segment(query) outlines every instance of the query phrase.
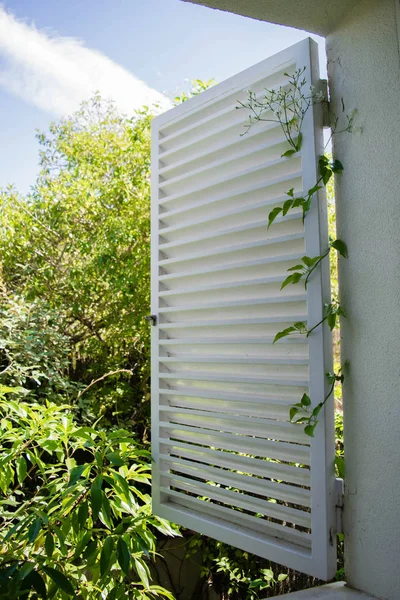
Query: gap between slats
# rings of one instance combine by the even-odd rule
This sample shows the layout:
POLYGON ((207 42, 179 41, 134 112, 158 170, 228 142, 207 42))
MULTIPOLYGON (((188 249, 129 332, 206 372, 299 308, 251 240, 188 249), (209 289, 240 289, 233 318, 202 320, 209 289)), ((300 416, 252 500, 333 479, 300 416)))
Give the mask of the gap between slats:
POLYGON ((250 530, 253 536, 264 544, 269 542, 276 546, 282 547, 290 552, 301 553, 305 558, 311 559, 311 535, 288 526, 279 524, 263 518, 253 516, 218 504, 206 502, 200 499, 162 486, 161 491, 169 501, 164 505, 178 508, 179 512, 183 510, 198 520, 200 512, 203 519, 215 526, 216 530, 221 527, 233 528, 238 535, 242 526, 243 533, 248 535, 250 530))
POLYGON ((310 466, 310 447, 302 445, 268 440, 263 440, 243 435, 232 434, 219 432, 212 432, 200 428, 196 429, 182 425, 173 425, 167 422, 160 422, 160 428, 165 430, 168 434, 170 440, 177 440, 220 449, 234 451, 246 454, 251 454, 257 457, 263 458, 280 460, 289 463, 294 463, 310 466))
MULTIPOLYGON (((275 481, 271 481, 259 477, 220 468, 217 468, 213 465, 205 465, 180 458, 176 458, 166 455, 160 455, 161 474, 165 473, 165 467, 172 471, 226 486, 237 488, 245 492, 254 493, 262 498, 266 498, 280 500, 289 504, 310 508, 311 502, 311 498, 310 491, 302 488, 275 481)), ((218 465, 223 467, 226 465, 218 465)))
POLYGON ((198 447, 180 442, 175 442, 161 437, 160 442, 161 446, 167 448, 169 452, 168 457, 172 456, 181 457, 206 464, 213 464, 230 469, 267 478, 294 484, 309 488, 310 486, 310 469, 302 467, 296 467, 265 459, 264 460, 256 458, 208 448, 198 447))
POLYGON ((209 485, 205 483, 195 482, 179 476, 170 474, 169 476, 164 476, 172 487, 178 488, 198 496, 205 496, 211 499, 246 510, 250 512, 259 513, 278 520, 291 523, 309 529, 311 526, 311 513, 287 507, 260 499, 234 491, 209 485))

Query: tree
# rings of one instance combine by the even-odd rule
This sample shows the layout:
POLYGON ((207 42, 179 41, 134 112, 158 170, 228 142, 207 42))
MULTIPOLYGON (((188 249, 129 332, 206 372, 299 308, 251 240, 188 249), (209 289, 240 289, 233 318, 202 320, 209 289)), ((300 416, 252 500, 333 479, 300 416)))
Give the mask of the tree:
POLYGON ((144 109, 131 118, 121 116, 112 104, 95 97, 71 117, 51 125, 49 134, 38 134, 37 138, 41 147, 40 174, 29 195, 23 199, 12 187, 0 195, 0 249, 4 284, 10 294, 18 294, 30 302, 42 301, 57 317, 57 326, 61 334, 68 337, 71 345, 70 379, 88 384, 109 372, 117 372, 86 392, 79 401, 83 416, 104 416, 108 422, 142 423, 141 434, 146 434, 149 367, 149 327, 144 317, 149 313, 150 169, 150 110, 144 109))

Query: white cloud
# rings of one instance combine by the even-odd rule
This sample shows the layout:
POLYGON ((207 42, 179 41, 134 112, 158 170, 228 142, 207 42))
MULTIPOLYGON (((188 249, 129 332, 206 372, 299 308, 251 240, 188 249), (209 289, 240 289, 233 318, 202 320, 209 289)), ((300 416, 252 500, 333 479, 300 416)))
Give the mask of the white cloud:
POLYGON ((37 29, 34 25, 19 21, 15 17, 0 6, 0 85, 23 100, 57 116, 64 116, 76 110, 82 100, 88 100, 97 90, 105 98, 113 98, 121 110, 129 114, 136 108, 158 102, 167 107, 169 102, 164 95, 156 91, 98 51, 86 47, 77 39, 58 36, 37 29))

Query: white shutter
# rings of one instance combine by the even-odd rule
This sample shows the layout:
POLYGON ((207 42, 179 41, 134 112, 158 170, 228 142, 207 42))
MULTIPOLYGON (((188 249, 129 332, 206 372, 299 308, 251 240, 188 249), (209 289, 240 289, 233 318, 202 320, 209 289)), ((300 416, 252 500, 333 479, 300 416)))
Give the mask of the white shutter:
POLYGON ((334 479, 333 404, 328 403, 319 420, 314 440, 304 435, 304 426, 290 423, 288 408, 308 392, 314 405, 323 400, 326 389, 324 372, 331 369, 330 338, 324 328, 318 327, 310 337, 290 337, 272 345, 274 334, 296 321, 307 321, 310 327, 321 320, 323 303, 329 296, 329 266, 326 260, 305 291, 303 284, 279 288, 289 269, 305 254, 316 257, 328 244, 324 195, 314 203, 303 224, 301 213, 296 209, 267 228, 269 210, 286 199, 285 192, 294 187, 297 194, 315 185, 317 178, 317 158, 323 147, 319 106, 309 110, 304 121, 302 152, 289 158, 280 158, 288 146, 278 123, 257 123, 247 135, 242 135, 248 113, 235 107, 247 99, 249 89, 255 92, 285 84, 286 73, 305 66, 310 85, 318 82, 317 44, 308 38, 154 119, 152 155, 152 312, 158 320, 152 330, 152 402, 153 512, 186 527, 277 562, 327 580, 334 575, 336 567, 334 479))

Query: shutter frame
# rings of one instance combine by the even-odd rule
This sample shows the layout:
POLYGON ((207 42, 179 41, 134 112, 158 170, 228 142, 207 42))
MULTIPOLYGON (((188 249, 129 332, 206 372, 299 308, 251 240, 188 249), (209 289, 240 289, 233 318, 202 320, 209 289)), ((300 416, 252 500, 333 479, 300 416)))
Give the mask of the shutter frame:
MULTIPOLYGON (((165 478, 162 474, 163 465, 169 464, 165 454, 164 438, 168 441, 163 413, 161 400, 165 395, 165 381, 160 385, 160 337, 178 330, 175 325, 164 325, 157 317, 157 325, 151 328, 152 417, 153 495, 153 512, 188 528, 295 569, 326 580, 332 578, 336 572, 334 444, 334 424, 333 397, 329 400, 320 415, 314 438, 310 440, 311 482, 311 548, 301 541, 295 546, 279 536, 287 535, 273 522, 270 535, 260 535, 253 529, 246 529, 248 518, 239 512, 236 523, 221 520, 228 511, 214 504, 203 506, 193 496, 181 498, 186 503, 186 507, 179 505, 180 497, 179 492, 171 491, 165 478), (205 514, 205 509, 209 509, 210 515, 205 514)), ((168 243, 160 242, 160 199, 164 204, 162 210, 175 220, 174 209, 178 218, 174 225, 163 230, 175 233, 181 226, 179 216, 185 206, 169 209, 167 204, 174 205, 173 192, 160 198, 160 176, 174 169, 173 163, 160 167, 159 149, 164 140, 179 139, 179 123, 202 111, 206 113, 203 123, 212 117, 213 106, 221 104, 236 91, 249 87, 270 73, 277 73, 286 65, 306 66, 306 73, 311 85, 317 86, 318 80, 318 48, 316 43, 308 38, 178 106, 154 119, 152 127, 152 212, 151 220, 152 232, 152 254, 151 313, 165 320, 176 312, 160 305, 173 296, 196 294, 207 294, 207 289, 195 291, 196 286, 160 292, 160 269, 171 267, 171 262, 160 257, 160 244, 164 252, 168 252, 168 243), (173 133, 162 134, 166 127, 173 133), (172 199, 165 203, 165 197, 172 199)), ((324 373, 332 369, 332 348, 330 332, 326 324, 318 329, 309 337, 309 393, 314 405, 319 403, 329 390, 324 373)), ((318 179, 317 158, 323 153, 322 106, 314 105, 307 113, 303 128, 304 145, 301 151, 303 190, 311 188, 318 179)), ((312 256, 321 254, 321 248, 326 248, 328 240, 325 190, 320 190, 305 220, 305 254, 312 256)), ((322 319, 323 304, 330 301, 329 262, 326 258, 310 280, 306 293, 308 313, 312 315, 310 327, 322 319)), ((177 345, 186 348, 207 344, 206 338, 200 340, 191 333, 192 338, 173 338, 165 345, 173 348, 177 345)), ((216 251, 206 245, 211 236, 208 229, 204 235, 204 241, 199 260, 207 261, 207 253, 214 258, 216 251)), ((204 390, 196 401, 200 406, 207 396, 215 397, 215 393, 204 390)), ((218 434, 218 429, 212 430, 198 429, 223 441, 225 435, 218 434)), ((219 281, 208 285, 208 289, 222 289, 225 283, 219 281)), ((179 255, 179 247, 176 263, 194 260, 189 256, 179 255)), ((236 394, 228 390, 218 393, 228 400, 236 394)), ((231 375, 224 378, 234 386, 234 370, 231 375)), ((177 441, 178 447, 189 446, 188 441, 177 441)), ((304 288, 299 287, 296 291, 297 295, 304 295, 304 288)), ((176 389, 176 397, 185 393, 184 389, 176 389)), ((186 129, 196 129, 195 119, 186 129)), ((254 224, 255 228, 263 226, 261 220, 254 224)), ((183 241, 183 248, 191 241, 188 233, 187 242, 183 241)), ((263 207, 266 219, 270 209, 263 207)), ((252 320, 250 316, 244 320, 250 325, 252 320)), ((256 436, 252 445, 260 445, 256 436)), ((213 200, 210 204, 220 203, 224 200, 213 200)), ((199 320, 199 328, 204 327, 204 321, 199 320)), ((182 331, 190 326, 183 322, 182 331)), ((268 522, 263 522, 263 527, 268 530, 268 522)), ((175 153, 167 148, 170 157, 175 153)), ((184 225, 183 229, 190 229, 191 225, 184 225)), ((177 281, 173 273, 170 279, 177 281)), ((190 162, 184 157, 182 163, 190 162)), ((164 277, 163 281, 169 283, 169 279, 164 277)), ((211 319, 210 323, 215 322, 219 319, 211 319)), ((192 435, 189 430, 184 436, 192 435)), ((285 219, 292 219, 290 213, 285 219)), ((221 491, 214 492, 221 497, 221 491)), ((191 308, 194 313, 199 308, 191 308)), ((276 412, 283 410, 277 406, 276 412)), ((291 345, 298 341, 290 340, 291 345)), ((287 412, 290 406, 285 403, 287 412)), ((248 286, 252 285, 250 276, 248 286)), ((167 393, 172 394, 170 386, 167 393)), ((271 204, 276 205, 276 198, 271 204)), ((212 310, 223 310, 217 307, 212 310)), ((174 379, 170 380, 172 387, 174 379)))

